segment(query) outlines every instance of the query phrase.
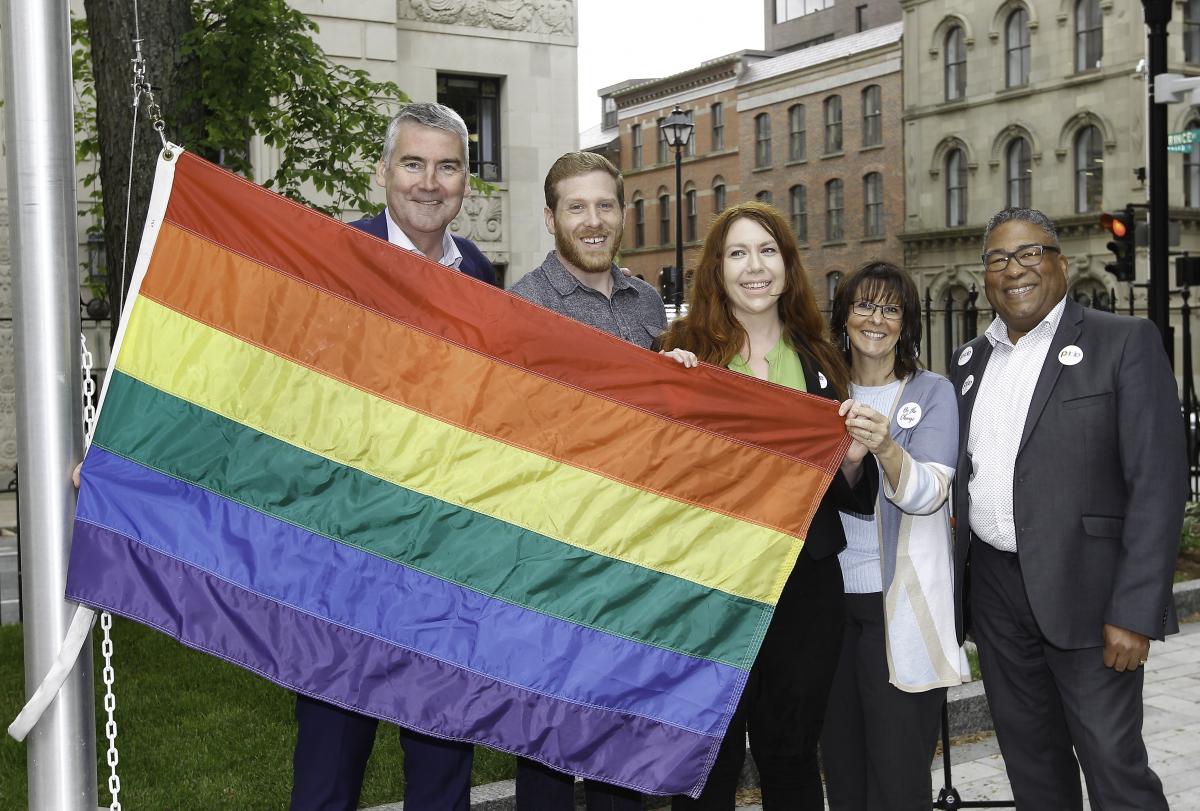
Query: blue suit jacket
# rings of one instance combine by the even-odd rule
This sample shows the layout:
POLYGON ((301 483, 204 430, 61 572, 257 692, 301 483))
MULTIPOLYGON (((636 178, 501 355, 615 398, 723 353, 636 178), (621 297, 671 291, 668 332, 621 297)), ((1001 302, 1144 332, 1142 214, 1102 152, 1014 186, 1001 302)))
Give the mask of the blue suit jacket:
MULTIPOLYGON (((496 275, 493 266, 486 257, 470 240, 451 235, 463 258, 459 270, 468 275, 491 284, 496 285, 496 275)), ((388 240, 386 213, 382 212, 376 216, 349 223, 353 227, 384 240, 388 240)))

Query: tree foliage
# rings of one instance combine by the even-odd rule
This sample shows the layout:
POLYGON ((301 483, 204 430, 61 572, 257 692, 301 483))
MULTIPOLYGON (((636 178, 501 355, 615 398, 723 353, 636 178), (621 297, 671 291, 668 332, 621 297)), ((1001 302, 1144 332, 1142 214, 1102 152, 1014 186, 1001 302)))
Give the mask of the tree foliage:
MULTIPOLYGON (((334 63, 313 40, 316 24, 282 0, 139 0, 141 51, 146 61, 146 78, 160 107, 168 139, 284 195, 338 217, 348 209, 374 214, 381 207, 370 200, 371 178, 389 116, 407 97, 394 83, 373 81, 366 72, 334 63), (279 163, 269 170, 253 165, 251 147, 255 136, 274 149, 279 163)), ((132 183, 128 179, 132 125, 132 61, 135 56, 134 0, 85 0, 86 19, 73 25, 77 94, 77 159, 97 159, 98 171, 84 178, 87 184, 99 180, 101 195, 93 208, 103 223, 110 282, 110 301, 121 302, 127 290, 152 185, 155 161, 161 145, 142 104, 133 159, 132 183), (127 192, 129 201, 129 254, 122 279, 127 192)))

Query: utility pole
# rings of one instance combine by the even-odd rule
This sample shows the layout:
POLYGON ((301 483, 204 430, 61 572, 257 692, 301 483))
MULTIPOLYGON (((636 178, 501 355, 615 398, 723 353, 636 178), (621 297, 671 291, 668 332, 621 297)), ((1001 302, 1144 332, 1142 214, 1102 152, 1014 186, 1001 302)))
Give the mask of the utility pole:
MULTIPOLYGON (((16 376, 25 675, 27 696, 39 685, 59 653, 74 607, 63 598, 75 498, 70 475, 82 451, 82 420, 76 190, 73 136, 73 100, 68 3, 57 0, 28 0, 0 3, 0 43, 4 58, 6 137, 16 376)), ((90 646, 85 646, 60 692, 27 739, 28 799, 13 803, 37 811, 94 811, 97 807, 95 720, 90 646)))
POLYGON ((1167 71, 1167 28, 1172 16, 1172 0, 1143 0, 1144 16, 1147 29, 1148 152, 1149 208, 1149 229, 1148 233, 1149 259, 1148 314, 1150 319, 1160 330, 1168 356, 1173 358, 1173 340, 1169 322, 1168 205, 1167 107, 1156 98, 1155 77, 1167 71))

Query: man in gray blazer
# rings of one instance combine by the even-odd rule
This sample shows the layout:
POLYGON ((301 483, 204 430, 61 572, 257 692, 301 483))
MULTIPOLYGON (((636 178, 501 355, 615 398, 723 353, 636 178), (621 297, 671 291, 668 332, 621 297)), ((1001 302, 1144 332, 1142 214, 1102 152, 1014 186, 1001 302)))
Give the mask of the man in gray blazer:
POLYGON ((1158 331, 1150 321, 1083 308, 1066 295, 1068 260, 1061 253, 1054 224, 1040 211, 1007 208, 991 218, 984 236, 985 290, 997 316, 984 335, 958 349, 950 372, 960 404, 960 445, 955 497, 957 583, 962 585, 969 558, 967 609, 999 741, 1018 809, 1083 809, 1077 770, 1082 767, 1093 808, 1167 811, 1161 783, 1150 767, 1141 733, 1143 672, 1151 641, 1178 631, 1172 596, 1172 581, 1187 490, 1183 427, 1175 380, 1158 331))

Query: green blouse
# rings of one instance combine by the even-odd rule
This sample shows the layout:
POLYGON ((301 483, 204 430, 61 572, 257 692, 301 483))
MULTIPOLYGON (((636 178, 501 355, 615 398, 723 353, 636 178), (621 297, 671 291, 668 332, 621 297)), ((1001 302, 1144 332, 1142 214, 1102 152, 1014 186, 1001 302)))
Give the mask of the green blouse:
MULTIPOLYGON (((768 365, 768 381, 800 391, 807 391, 806 381, 802 364, 798 355, 790 346, 782 336, 765 357, 768 365)), ((751 376, 755 376, 748 363, 739 354, 727 365, 730 370, 751 376)))

